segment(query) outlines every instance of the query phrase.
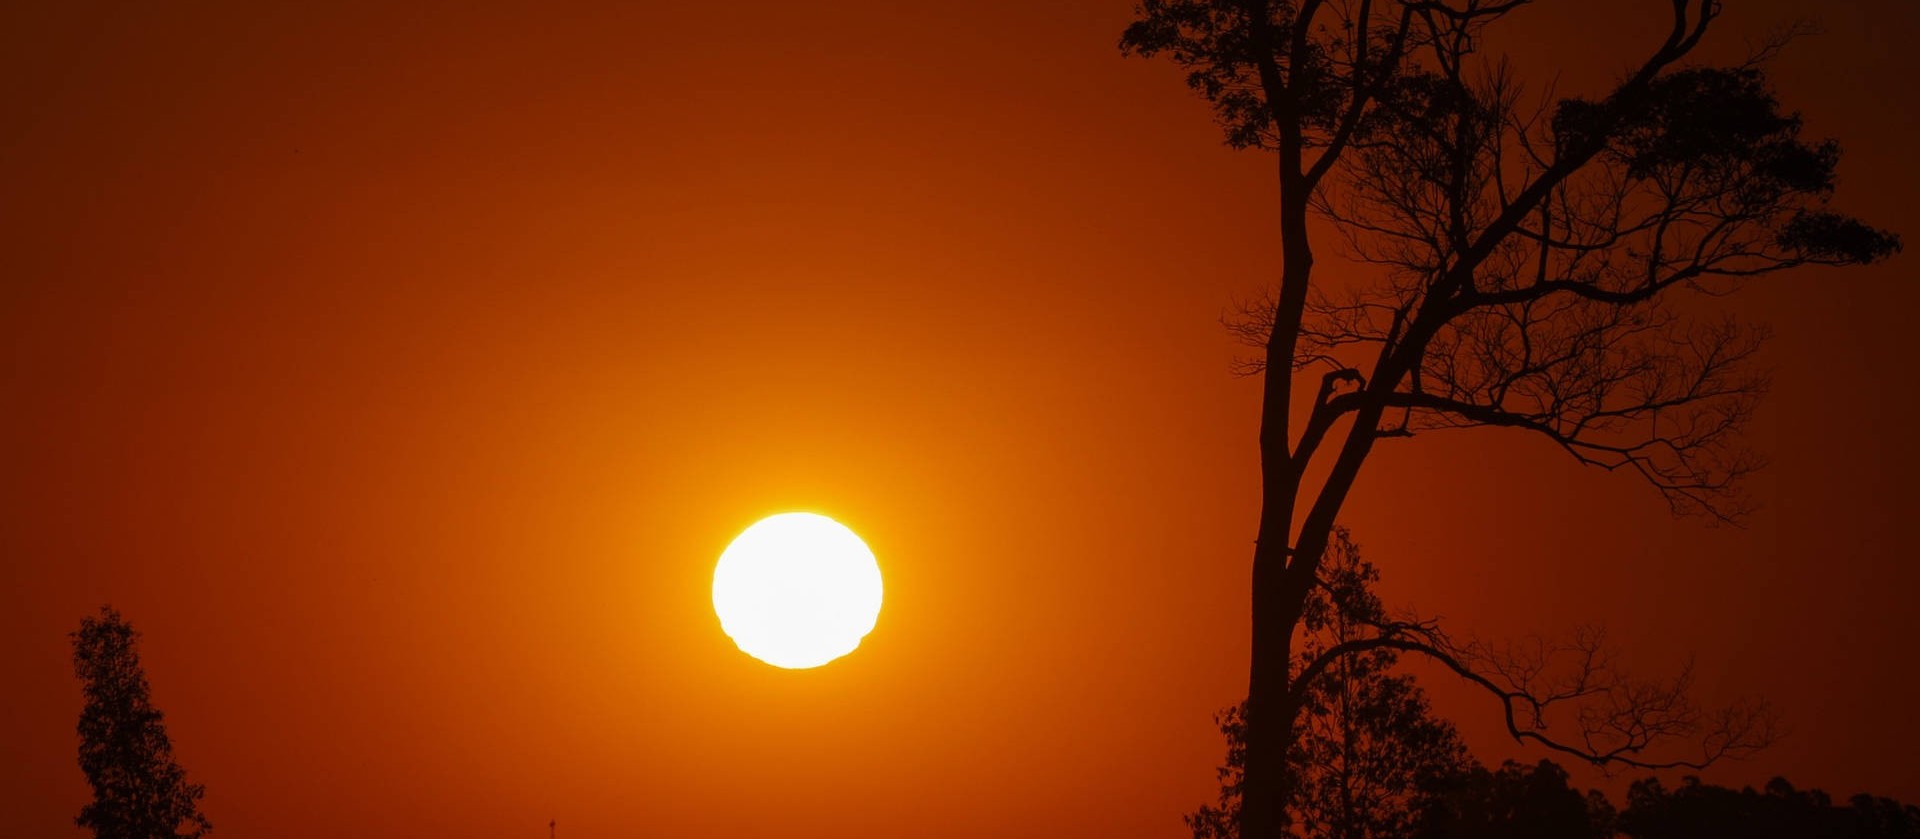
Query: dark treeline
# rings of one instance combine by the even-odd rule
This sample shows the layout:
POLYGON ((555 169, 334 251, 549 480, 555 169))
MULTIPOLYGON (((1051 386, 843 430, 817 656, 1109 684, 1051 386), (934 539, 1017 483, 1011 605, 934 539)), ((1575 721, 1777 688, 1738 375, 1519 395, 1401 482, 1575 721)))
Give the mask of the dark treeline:
MULTIPOLYGON (((1729 789, 1688 776, 1671 788, 1654 776, 1634 781, 1618 805, 1600 792, 1576 788, 1567 769, 1550 760, 1488 767, 1471 758, 1452 723, 1436 715, 1412 677, 1395 672, 1401 649, 1363 644, 1388 617, 1372 587, 1379 576, 1344 529, 1337 529, 1319 580, 1302 615, 1301 653, 1293 669, 1306 685, 1299 735, 1285 765, 1287 795, 1278 808, 1284 834, 1302 839, 1590 839, 1920 839, 1920 807, 1864 794, 1838 803, 1819 790, 1801 790, 1779 777, 1760 789, 1729 789), (1353 653, 1328 658, 1326 650, 1354 647, 1353 653), (1332 662, 1308 673, 1314 662, 1332 662)), ((1195 839, 1239 839, 1246 750, 1243 707, 1223 711, 1217 719, 1228 745, 1218 800, 1185 817, 1195 839)), ((1575 670, 1575 681, 1591 680, 1592 666, 1575 670)))
POLYGON ((1920 807, 1864 794, 1837 803, 1822 791, 1797 789, 1785 779, 1775 778, 1762 789, 1733 789, 1702 782, 1691 775, 1671 789, 1653 777, 1633 782, 1620 809, 1597 791, 1580 791, 1571 784, 1567 770, 1548 759, 1531 766, 1509 762, 1496 769, 1475 766, 1427 801, 1414 836, 1423 839, 1450 837, 1601 839, 1618 836, 1634 839, 1698 839, 1703 836, 1736 839, 1891 839, 1920 836, 1920 807))

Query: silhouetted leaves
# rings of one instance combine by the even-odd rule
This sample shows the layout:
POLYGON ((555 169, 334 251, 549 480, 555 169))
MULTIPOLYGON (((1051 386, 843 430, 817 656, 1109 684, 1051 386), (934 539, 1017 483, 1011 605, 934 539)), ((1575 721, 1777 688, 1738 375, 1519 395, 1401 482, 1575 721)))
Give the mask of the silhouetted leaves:
POLYGON ((72 634, 75 674, 82 681, 85 703, 78 724, 80 766, 92 788, 95 799, 83 807, 75 823, 91 830, 98 839, 197 839, 212 829, 208 820, 198 812, 197 803, 204 793, 202 785, 187 783, 185 772, 173 759, 161 712, 150 703, 149 687, 137 654, 138 633, 112 607, 102 607, 99 616, 84 618, 79 629, 72 634))
POLYGON ((1305 38, 1296 29, 1298 6, 1292 2, 1242 2, 1238 0, 1143 0, 1136 8, 1136 18, 1119 41, 1124 53, 1147 57, 1164 56, 1186 71, 1186 83, 1212 105, 1228 144, 1235 148, 1275 148, 1273 94, 1284 89, 1285 109, 1310 135, 1302 139, 1309 146, 1327 144, 1357 92, 1379 78, 1400 58, 1395 27, 1347 17, 1342 27, 1321 27, 1305 38))
POLYGON ((1794 215, 1779 231, 1777 241, 1780 247, 1802 254, 1809 261, 1840 263, 1868 263, 1891 256, 1901 248, 1898 236, 1872 227, 1857 219, 1837 213, 1818 211, 1802 211, 1794 215))
MULTIPOLYGON (((1423 691, 1409 677, 1392 673, 1398 655, 1389 647, 1339 655, 1301 687, 1298 738, 1286 764, 1288 797, 1282 809, 1288 826, 1295 836, 1362 839, 1408 836, 1429 795, 1468 770, 1468 757, 1452 725, 1434 716, 1423 691)), ((1306 634, 1296 672, 1322 656, 1328 649, 1372 634, 1372 628, 1386 619, 1380 602, 1370 590, 1378 575, 1342 529, 1302 619, 1306 634)), ((1215 718, 1228 743, 1227 759, 1219 771, 1221 789, 1217 804, 1203 806, 1185 818, 1196 839, 1237 838, 1245 754, 1244 723, 1241 706, 1234 706, 1215 718)))

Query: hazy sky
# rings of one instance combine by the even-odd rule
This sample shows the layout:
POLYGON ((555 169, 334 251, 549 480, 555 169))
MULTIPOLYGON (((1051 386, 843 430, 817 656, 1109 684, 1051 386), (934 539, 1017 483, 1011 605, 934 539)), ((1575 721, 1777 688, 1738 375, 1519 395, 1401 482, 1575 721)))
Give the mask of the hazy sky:
MULTIPOLYGON (((1269 160, 1228 149, 1173 67, 1117 55, 1127 0, 670 4, 28 3, 0 7, 0 793, 0 836, 65 836, 88 791, 73 759, 79 693, 64 634, 105 601, 141 628, 155 698, 219 835, 536 837, 556 817, 563 836, 1182 836, 1179 814, 1211 796, 1222 746, 1209 717, 1245 689, 1247 575, 1257 498, 1257 384, 1228 374, 1237 349, 1218 317, 1277 273, 1269 160), (734 650, 711 614, 706 586, 720 548, 759 516, 793 508, 828 513, 861 533, 882 561, 888 598, 877 629, 854 655, 818 671, 778 672, 734 650)), ((1383 572, 1385 598, 1496 637, 1604 621, 1638 666, 1659 671, 1694 655, 1704 697, 1767 696, 1793 729, 1781 746, 1710 776, 1920 798, 1910 641, 1920 633, 1908 523, 1920 460, 1911 425, 1915 288, 1911 255, 1866 270, 1804 270, 1759 284, 1729 305, 1774 325, 1774 388, 1751 438, 1774 462, 1754 485, 1763 508, 1743 531, 1677 520, 1633 479, 1576 468, 1547 444, 1494 431, 1427 435, 1378 447, 1345 521, 1383 572)), ((1782 96, 1846 148, 1840 206, 1920 238, 1914 120, 1920 12, 1903 0, 1833 4, 1731 0, 1710 52, 1728 57, 1771 26, 1810 12, 1824 25, 1776 64, 1782 96)), ((1496 34, 1536 90, 1593 91, 1654 44, 1665 2, 1557 2, 1524 11, 1496 34)), ((1514 754, 1482 697, 1441 681, 1431 687, 1487 760, 1514 754)), ((1329 280, 1364 279, 1329 243, 1320 259, 1329 280)))

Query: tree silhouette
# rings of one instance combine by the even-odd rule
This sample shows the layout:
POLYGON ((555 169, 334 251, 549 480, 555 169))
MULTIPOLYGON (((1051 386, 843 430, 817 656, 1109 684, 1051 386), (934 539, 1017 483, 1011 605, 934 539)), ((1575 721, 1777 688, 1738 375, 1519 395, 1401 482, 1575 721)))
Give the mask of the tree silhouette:
POLYGON ((1702 783, 1697 777, 1686 777, 1678 788, 1669 789, 1654 777, 1635 781, 1629 788, 1624 809, 1617 810, 1598 791, 1581 792, 1570 785, 1566 770, 1544 759, 1531 767, 1510 761, 1492 772, 1479 767, 1454 779, 1440 794, 1425 798, 1430 808, 1422 812, 1412 839, 1602 839, 1619 835, 1628 839, 1697 839, 1701 837, 1729 837, 1733 839, 1915 839, 1920 836, 1920 808, 1889 799, 1859 794, 1840 806, 1819 790, 1798 790, 1785 780, 1777 777, 1760 790, 1748 788, 1737 790, 1702 783))
MULTIPOLYGON (((1896 237, 1827 208, 1839 154, 1835 143, 1801 139, 1799 118, 1777 102, 1761 70, 1771 45, 1738 67, 1682 66, 1719 13, 1719 0, 1669 0, 1668 35, 1602 96, 1526 103, 1501 62, 1480 56, 1488 25, 1527 4, 1527 0, 1141 0, 1120 45, 1127 53, 1170 58, 1214 109, 1230 146, 1270 151, 1277 157, 1281 262, 1277 287, 1239 328, 1261 347, 1249 368, 1263 376, 1260 516, 1253 558, 1252 625, 1241 836, 1258 839, 1282 835, 1292 753, 1308 688, 1294 677, 1294 643, 1343 505, 1374 445, 1439 429, 1490 425, 1541 434, 1584 463, 1640 474, 1679 511, 1736 520, 1745 510, 1738 482, 1760 462, 1736 443, 1765 382, 1746 368, 1762 335, 1703 305, 1752 278, 1806 264, 1845 265, 1875 261, 1898 250, 1896 237), (1354 257, 1379 269, 1372 285, 1342 290, 1316 280, 1310 216, 1329 218, 1354 257), (1321 373, 1305 404, 1296 404, 1292 379, 1313 369, 1321 373)), ((1550 736, 1532 705, 1533 670, 1525 661, 1475 680, 1501 696, 1510 733, 1585 757, 1639 765, 1696 764, 1752 747, 1757 726, 1744 714, 1701 715, 1676 691, 1651 687, 1551 695, 1548 700, 1598 696, 1617 705, 1572 740, 1550 736), (1657 735, 1703 732, 1707 751, 1696 761, 1649 760, 1647 730, 1620 711, 1643 713, 1657 735)), ((1436 639, 1414 631, 1392 641, 1412 650, 1436 639)), ((1500 661, 1452 656, 1457 671, 1500 661)))
POLYGON ((1748 788, 1739 791, 1700 783, 1698 778, 1689 777, 1677 788, 1670 791, 1654 778, 1637 781, 1629 788, 1627 809, 1621 813, 1618 824, 1621 833, 1633 839, 1690 839, 1701 836, 1725 836, 1743 839, 1800 839, 1805 836, 1826 839, 1913 839, 1920 836, 1920 808, 1883 798, 1861 795, 1838 807, 1820 790, 1798 791, 1784 779, 1776 778, 1761 791, 1748 788))
MULTIPOLYGON (((1583 793, 1571 786, 1568 772, 1548 759, 1530 766, 1510 761, 1493 770, 1478 766, 1451 779, 1435 794, 1427 797, 1415 830, 1405 834, 1414 839, 1608 839, 1613 836, 1614 808, 1599 792, 1583 793)), ((1699 836, 1719 835, 1710 831, 1699 836)))
POLYGON ((205 791, 201 785, 187 783, 184 770, 174 761, 160 711, 151 704, 148 684, 137 655, 138 633, 112 607, 102 606, 99 615, 86 617, 72 635, 75 672, 83 685, 85 704, 78 723, 80 766, 93 790, 94 800, 83 807, 75 822, 101 839, 197 839, 212 829, 196 806, 205 791))
MULTIPOLYGON (((1287 763, 1290 796, 1281 812, 1292 835, 1317 839, 1400 839, 1413 833, 1418 814, 1430 807, 1425 798, 1450 787, 1469 770, 1470 761, 1452 725, 1432 715, 1424 694, 1409 676, 1392 674, 1399 653, 1384 647, 1334 658, 1309 680, 1302 708, 1300 735, 1287 763)), ((1295 663, 1297 672, 1322 660, 1319 652, 1363 637, 1386 618, 1379 600, 1370 590, 1378 575, 1343 528, 1336 530, 1327 563, 1303 613, 1304 651, 1295 663)), ((1204 806, 1185 818, 1196 839, 1231 839, 1238 836, 1244 762, 1244 724, 1240 705, 1223 711, 1217 720, 1228 743, 1228 758, 1220 770, 1221 790, 1217 804, 1204 806)))

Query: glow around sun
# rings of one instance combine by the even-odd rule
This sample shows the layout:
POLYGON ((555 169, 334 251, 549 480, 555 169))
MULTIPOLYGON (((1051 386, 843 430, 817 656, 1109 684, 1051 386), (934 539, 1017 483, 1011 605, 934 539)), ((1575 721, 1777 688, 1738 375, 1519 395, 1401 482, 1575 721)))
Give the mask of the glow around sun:
POLYGON ((882 585, 879 567, 871 550, 851 530, 828 517, 810 513, 787 513, 764 518, 741 533, 723 552, 715 568, 712 590, 714 609, 726 634, 746 653, 769 664, 788 669, 816 668, 855 650, 875 625, 882 601, 882 585))

